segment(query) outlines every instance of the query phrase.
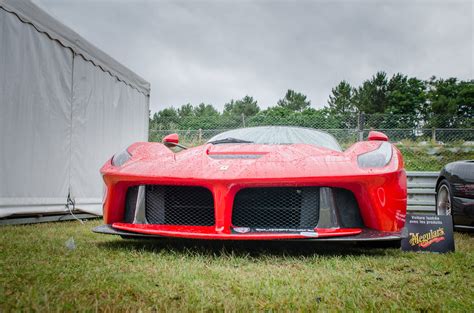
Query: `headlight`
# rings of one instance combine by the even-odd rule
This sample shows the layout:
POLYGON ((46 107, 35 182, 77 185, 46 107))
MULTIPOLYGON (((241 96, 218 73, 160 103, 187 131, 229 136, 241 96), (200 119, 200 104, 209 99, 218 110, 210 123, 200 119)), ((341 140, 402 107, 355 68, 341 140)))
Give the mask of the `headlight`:
POLYGON ((126 148, 125 150, 121 152, 114 155, 112 159, 112 165, 119 167, 126 163, 131 157, 131 155, 126 148))
POLYGON ((392 157, 392 148, 391 144, 386 142, 382 142, 382 143, 376 150, 372 151, 359 155, 357 159, 359 167, 364 168, 377 168, 386 166, 390 161, 392 157))

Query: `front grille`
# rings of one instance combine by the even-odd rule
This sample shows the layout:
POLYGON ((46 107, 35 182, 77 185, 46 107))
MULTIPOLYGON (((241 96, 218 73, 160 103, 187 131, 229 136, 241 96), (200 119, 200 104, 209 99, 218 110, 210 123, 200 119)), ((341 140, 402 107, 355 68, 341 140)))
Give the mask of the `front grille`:
POLYGON ((149 224, 178 225, 211 226, 215 224, 214 211, 214 203, 211 191, 203 187, 181 186, 171 186, 147 185, 145 194, 146 218, 149 224))
POLYGON ((235 196, 232 215, 232 223, 234 227, 242 227, 274 229, 303 229, 316 227, 319 219, 319 187, 267 187, 265 188, 248 188, 240 190, 235 196))

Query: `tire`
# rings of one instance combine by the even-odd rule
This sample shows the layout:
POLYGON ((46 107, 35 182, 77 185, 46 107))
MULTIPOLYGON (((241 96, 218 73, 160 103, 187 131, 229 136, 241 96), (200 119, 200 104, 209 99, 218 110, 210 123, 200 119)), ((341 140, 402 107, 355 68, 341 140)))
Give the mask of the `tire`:
POLYGON ((452 206, 453 202, 452 193, 451 187, 449 183, 446 179, 443 179, 440 183, 437 189, 436 196, 436 214, 439 215, 452 215, 452 206))

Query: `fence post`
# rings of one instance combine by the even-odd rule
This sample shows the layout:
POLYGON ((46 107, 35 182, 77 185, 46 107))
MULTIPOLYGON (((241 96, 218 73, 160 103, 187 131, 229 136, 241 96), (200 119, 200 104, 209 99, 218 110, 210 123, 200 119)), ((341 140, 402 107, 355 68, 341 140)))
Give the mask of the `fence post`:
POLYGON ((201 127, 198 131, 198 138, 200 144, 202 141, 202 130, 201 127))
POLYGON ((432 131, 432 139, 433 143, 436 143, 436 130, 433 126, 432 131))
POLYGON ((358 117, 358 139, 359 141, 363 141, 364 130, 365 122, 365 113, 363 112, 359 112, 358 117))
POLYGON ((243 112, 241 115, 242 119, 242 123, 243 127, 247 126, 245 124, 245 115, 243 112))

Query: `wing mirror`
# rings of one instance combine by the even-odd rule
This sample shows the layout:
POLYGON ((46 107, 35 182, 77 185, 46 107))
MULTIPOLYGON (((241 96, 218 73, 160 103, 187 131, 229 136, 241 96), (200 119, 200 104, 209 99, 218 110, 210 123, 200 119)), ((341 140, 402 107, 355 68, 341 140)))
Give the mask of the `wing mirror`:
POLYGON ((188 148, 180 144, 179 143, 179 138, 178 134, 174 133, 175 134, 170 134, 164 137, 162 141, 162 142, 165 146, 169 148, 174 147, 178 147, 183 149, 187 149, 188 148))
POLYGON ((368 140, 371 141, 388 141, 388 136, 385 134, 381 132, 377 131, 370 131, 368 135, 368 140))

